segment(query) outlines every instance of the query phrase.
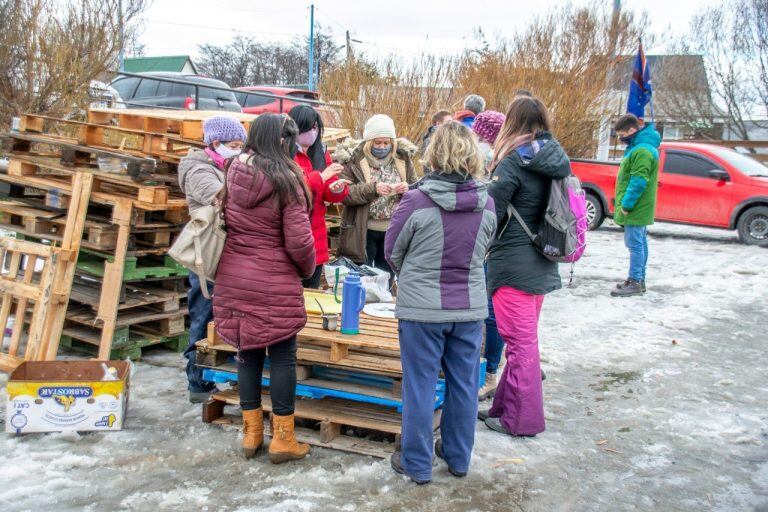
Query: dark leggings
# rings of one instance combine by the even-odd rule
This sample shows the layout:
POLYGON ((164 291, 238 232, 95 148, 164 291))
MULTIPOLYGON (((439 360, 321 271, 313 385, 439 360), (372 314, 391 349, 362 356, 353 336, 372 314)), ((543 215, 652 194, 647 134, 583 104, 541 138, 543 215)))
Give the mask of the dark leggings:
POLYGON ((273 413, 279 416, 290 415, 294 413, 296 382, 296 352, 297 348, 296 337, 294 336, 265 348, 241 351, 238 363, 238 380, 241 409, 246 410, 253 410, 261 407, 262 377, 265 358, 268 354, 270 361, 270 391, 273 413))
POLYGON ((303 288, 319 289, 324 265, 321 264, 316 267, 314 274, 310 277, 302 281, 303 288))
POLYGON ((385 258, 384 254, 385 236, 386 232, 383 231, 367 230, 366 247, 367 265, 386 271, 390 274, 390 286, 392 280, 393 272, 385 258))

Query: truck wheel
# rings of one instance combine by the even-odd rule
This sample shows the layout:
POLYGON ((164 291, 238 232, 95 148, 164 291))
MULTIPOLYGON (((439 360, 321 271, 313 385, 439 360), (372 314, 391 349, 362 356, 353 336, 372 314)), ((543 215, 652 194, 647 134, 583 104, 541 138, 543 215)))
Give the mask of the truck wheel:
POLYGON ((604 210, 600 199, 592 193, 586 193, 585 200, 586 198, 586 211, 589 230, 596 230, 601 226, 605 218, 604 210))
POLYGON ((763 247, 768 247, 768 207, 764 206, 756 206, 749 209, 742 213, 737 224, 738 235, 740 240, 744 243, 750 245, 755 245, 763 247))

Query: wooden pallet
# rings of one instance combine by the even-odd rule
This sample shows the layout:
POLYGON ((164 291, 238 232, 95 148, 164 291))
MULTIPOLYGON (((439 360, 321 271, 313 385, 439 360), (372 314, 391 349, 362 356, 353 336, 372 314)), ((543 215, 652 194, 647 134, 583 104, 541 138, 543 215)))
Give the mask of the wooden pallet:
MULTIPOLYGON (((140 257, 124 255, 121 281, 129 281, 142 280, 148 278, 182 277, 188 275, 188 270, 180 265, 167 255, 140 257)), ((91 251, 81 251, 78 259, 77 268, 79 272, 98 277, 105 277, 108 266, 116 261, 116 257, 110 254, 98 253, 91 251)))
POLYGON ((103 125, 24 113, 20 118, 20 134, 13 133, 8 135, 19 140, 39 144, 46 144, 61 148, 62 156, 70 160, 74 155, 75 161, 88 162, 92 154, 125 161, 126 165, 126 174, 135 178, 139 178, 153 173, 156 166, 155 159, 176 164, 188 152, 189 148, 202 144, 193 140, 187 141, 161 133, 156 133, 107 125, 103 125))
MULTIPOLYGON (((322 328, 322 316, 309 313, 306 327, 298 334, 299 349, 303 354, 302 359, 313 363, 344 366, 398 375, 402 374, 397 325, 396 319, 383 319, 361 314, 360 321, 360 333, 356 335, 346 335, 336 331, 327 331, 322 328)), ((208 327, 208 340, 213 340, 207 349, 226 351, 228 346, 223 342, 215 331, 215 327, 212 321, 208 327)))
MULTIPOLYGON (((113 125, 121 128, 155 133, 176 135, 184 141, 196 141, 202 144, 203 136, 202 124, 209 117, 225 115, 239 120, 248 133, 251 122, 256 119, 258 115, 233 112, 209 111, 198 110, 192 111, 173 111, 157 109, 90 109, 88 115, 89 124, 113 125)), ((330 145, 335 142, 349 137, 350 133, 348 129, 325 127, 323 141, 330 145)))
MULTIPOLYGON (((52 210, 30 205, 29 202, 14 200, 0 200, 0 227, 9 231, 13 231, 26 237, 61 242, 66 229, 66 212, 52 210)), ((81 246, 96 250, 108 250, 114 248, 117 238, 117 231, 111 224, 92 221, 85 219, 81 246)))
MULTIPOLYGON (((188 334, 185 332, 177 335, 169 336, 139 330, 129 334, 127 340, 120 344, 112 346, 109 355, 109 360, 122 360, 128 358, 134 361, 140 360, 143 355, 150 349, 164 348, 176 352, 182 352, 188 347, 188 334)), ((85 328, 76 327, 66 327, 63 331, 60 341, 60 347, 67 351, 84 354, 94 357, 98 356, 101 338, 85 328)))
POLYGON ((0 236, 0 261, 3 267, 8 263, 7 272, 0 275, 0 291, 2 298, 0 309, 0 326, 5 327, 12 313, 15 320, 8 347, 4 347, 5 339, 0 342, 0 370, 10 372, 25 360, 39 361, 55 359, 75 269, 76 257, 79 249, 87 209, 88 199, 92 183, 92 175, 77 174, 72 185, 74 198, 68 212, 66 226, 59 248, 0 236), (30 304, 32 303, 26 345, 22 348, 22 331, 30 304), (35 272, 38 260, 43 262, 40 272, 35 272))
MULTIPOLYGON (((384 458, 388 458, 395 450, 397 441, 402 429, 401 415, 388 408, 329 398, 318 400, 296 398, 295 416, 301 425, 296 430, 297 440, 316 446, 384 458)), ((242 422, 241 417, 231 414, 225 414, 225 407, 229 405, 239 405, 239 396, 235 388, 212 395, 212 399, 202 405, 203 422, 238 428, 242 422)), ((263 395, 262 405, 265 412, 271 412, 272 407, 269 395, 263 395)), ((434 413, 433 425, 436 430, 439 425, 440 410, 434 413)), ((268 434, 269 420, 264 422, 268 434)))
MULTIPOLYGON (((179 286, 175 283, 167 283, 176 286, 165 286, 163 281, 152 282, 141 281, 137 282, 123 282, 119 299, 118 312, 140 307, 153 309, 162 312, 172 312, 181 310, 181 301, 186 298, 186 292, 183 285, 179 286)), ((72 287, 70 299, 80 304, 89 306, 93 311, 98 311, 101 296, 102 280, 90 276, 76 275, 72 287)), ((174 278, 173 281, 177 281, 181 278, 174 278)))
MULTIPOLYGON (((170 195, 168 186, 149 185, 137 182, 122 174, 104 172, 88 167, 67 167, 63 165, 54 157, 17 152, 9 154, 8 176, 21 177, 28 180, 32 177, 42 180, 53 180, 54 182, 71 183, 72 176, 77 172, 91 173, 95 179, 91 192, 108 194, 129 198, 138 202, 162 206, 169 206, 170 195)), ((28 185, 33 186, 35 181, 30 181, 28 185)))

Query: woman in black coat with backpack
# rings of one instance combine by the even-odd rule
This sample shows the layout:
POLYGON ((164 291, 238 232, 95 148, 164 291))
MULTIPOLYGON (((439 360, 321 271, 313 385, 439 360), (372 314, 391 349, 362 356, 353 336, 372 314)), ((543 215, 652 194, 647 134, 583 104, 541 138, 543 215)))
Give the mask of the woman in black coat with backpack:
POLYGON ((571 173, 569 159, 560 145, 551 134, 547 109, 539 99, 530 97, 518 97, 511 103, 498 139, 492 165, 492 179, 488 192, 494 200, 497 218, 501 234, 491 245, 488 258, 488 292, 492 297, 499 333, 505 342, 507 363, 501 376, 491 409, 481 417, 489 428, 507 434, 519 436, 533 436, 545 430, 540 361, 538 345, 538 322, 545 294, 562 287, 557 263, 548 260, 538 252, 520 223, 510 212, 509 205, 515 208, 531 232, 536 233, 546 208, 552 180, 565 178, 571 173))

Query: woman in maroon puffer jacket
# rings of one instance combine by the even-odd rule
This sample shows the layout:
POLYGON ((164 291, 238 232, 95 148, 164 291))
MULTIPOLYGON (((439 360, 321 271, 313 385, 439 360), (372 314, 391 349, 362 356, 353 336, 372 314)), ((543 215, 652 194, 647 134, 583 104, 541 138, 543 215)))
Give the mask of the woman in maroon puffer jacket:
POLYGON ((294 433, 294 412, 296 377, 296 335, 307 323, 301 279, 313 275, 316 257, 308 210, 311 198, 303 177, 303 172, 292 160, 298 129, 294 121, 283 115, 266 114, 258 117, 251 126, 243 154, 233 161, 227 172, 227 192, 225 203, 227 238, 217 271, 213 307, 216 330, 225 342, 238 348, 238 380, 244 427, 243 450, 248 459, 263 445, 263 412, 261 406, 261 382, 265 356, 270 358, 270 391, 272 404, 273 434, 269 449, 271 461, 276 463, 303 458, 309 451, 308 445, 297 443, 294 433))

